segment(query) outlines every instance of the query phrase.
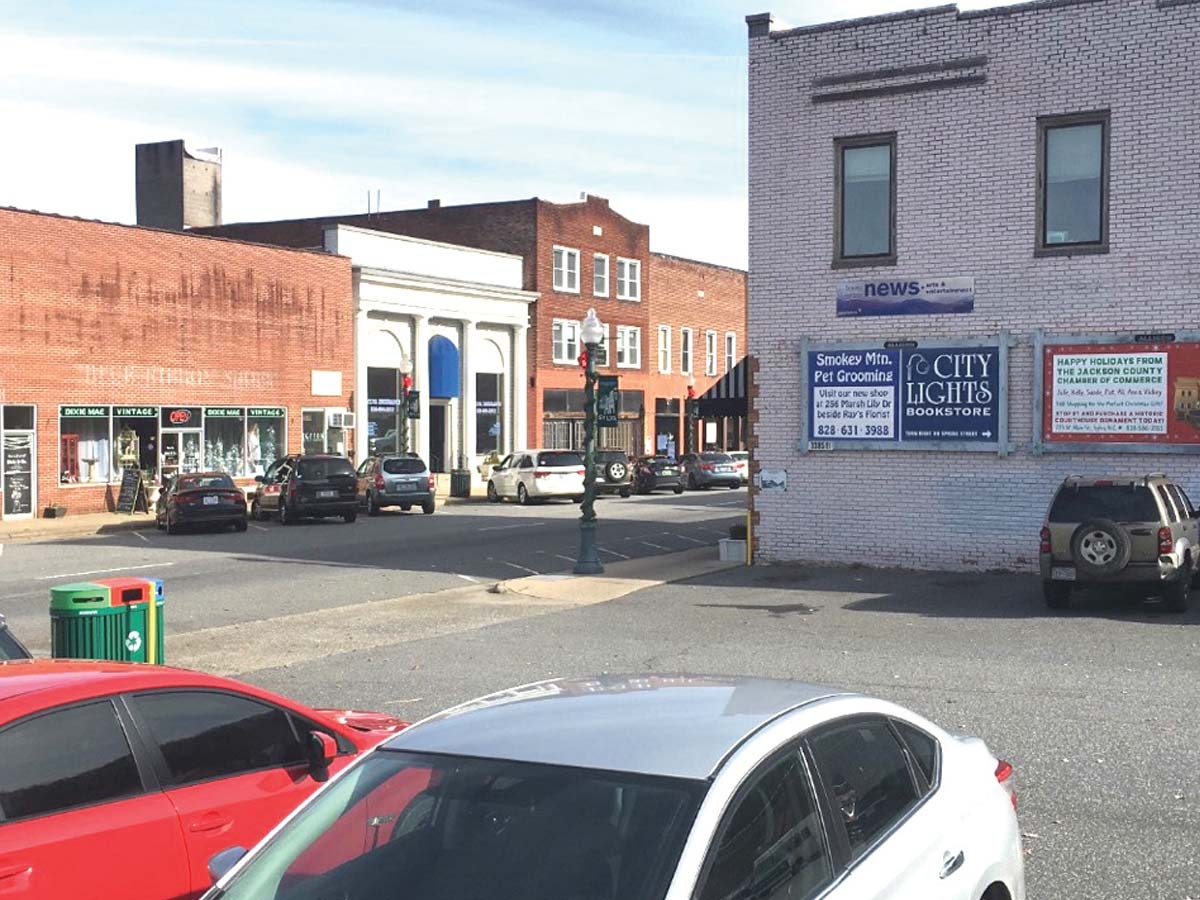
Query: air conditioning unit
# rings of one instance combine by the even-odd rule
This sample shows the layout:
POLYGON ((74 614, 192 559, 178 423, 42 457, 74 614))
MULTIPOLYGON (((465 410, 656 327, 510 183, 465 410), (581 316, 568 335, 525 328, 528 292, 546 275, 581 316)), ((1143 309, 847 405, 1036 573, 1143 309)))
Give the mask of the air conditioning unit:
POLYGON ((328 427, 349 430, 355 428, 355 414, 350 412, 342 411, 330 411, 328 417, 328 427))

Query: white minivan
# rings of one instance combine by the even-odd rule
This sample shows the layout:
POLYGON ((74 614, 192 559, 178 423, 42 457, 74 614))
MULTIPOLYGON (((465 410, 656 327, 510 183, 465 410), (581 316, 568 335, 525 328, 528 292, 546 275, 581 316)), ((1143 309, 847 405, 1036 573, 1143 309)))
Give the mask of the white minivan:
POLYGON ((583 458, 575 451, 542 449, 518 451, 504 458, 493 471, 488 481, 487 494, 490 501, 497 502, 506 497, 515 499, 523 505, 553 497, 569 498, 578 503, 583 498, 585 468, 583 458))

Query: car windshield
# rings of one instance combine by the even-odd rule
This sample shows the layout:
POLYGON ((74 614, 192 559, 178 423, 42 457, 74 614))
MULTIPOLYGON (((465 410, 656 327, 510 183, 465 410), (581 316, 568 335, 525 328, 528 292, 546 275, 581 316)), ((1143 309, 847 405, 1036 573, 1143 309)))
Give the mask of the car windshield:
POLYGON ((214 474, 210 475, 180 475, 177 484, 177 491, 183 491, 219 488, 235 488, 236 486, 231 477, 225 474, 214 474))
POLYGON ((623 462, 627 459, 626 454, 621 451, 605 450, 597 450, 595 453, 595 458, 597 462, 607 463, 615 461, 619 461, 623 462))
POLYGON ((303 479, 317 479, 344 476, 353 477, 355 473, 352 464, 346 459, 334 458, 326 459, 301 459, 298 465, 298 476, 303 479))
POLYGON ((382 470, 387 474, 395 475, 408 474, 418 474, 425 471, 425 464, 421 459, 413 457, 394 457, 385 459, 382 463, 382 470))
POLYGON ((378 750, 333 783, 271 839, 225 888, 222 900, 313 900, 317 898, 368 898, 372 900, 526 900, 533 898, 619 897, 623 900, 659 900, 666 889, 706 785, 700 782, 494 760, 378 750))
POLYGON ((733 461, 731 457, 725 453, 705 453, 700 456, 701 461, 707 462, 728 463, 733 461))
POLYGON ((1097 518, 1105 518, 1120 522, 1158 522, 1159 511, 1150 488, 1143 485, 1114 485, 1081 485, 1074 487, 1064 487, 1059 493, 1053 504, 1049 517, 1051 522, 1081 522, 1097 518))
POLYGON ((577 467, 583 465, 583 459, 578 453, 572 452, 542 452, 538 454, 537 461, 537 466, 550 467, 577 467))

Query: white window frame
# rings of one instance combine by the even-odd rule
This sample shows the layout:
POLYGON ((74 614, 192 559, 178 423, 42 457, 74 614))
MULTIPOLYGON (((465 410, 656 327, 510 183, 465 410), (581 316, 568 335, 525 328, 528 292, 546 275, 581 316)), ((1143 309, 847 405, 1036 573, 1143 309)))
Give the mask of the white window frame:
POLYGON ((560 319, 554 319, 552 323, 552 356, 554 364, 571 365, 577 365, 579 353, 579 337, 580 323, 574 320, 560 319), (556 339, 555 332, 561 330, 562 340, 556 339), (564 352, 561 356, 557 348, 561 342, 564 352), (571 335, 569 341, 567 337, 569 328, 571 335))
POLYGON ((669 325, 660 325, 658 328, 658 370, 660 374, 670 374, 672 370, 672 359, 671 355, 672 347, 672 343, 671 336, 672 330, 669 325))
POLYGON ((617 325, 617 351, 616 356, 618 368, 635 369, 641 369, 641 327, 617 325), (629 341, 632 336, 633 342, 629 341))
POLYGON ((737 365, 737 332, 728 330, 725 334, 725 372, 731 371, 737 365))
POLYGON ((554 245, 552 252, 553 284, 554 290, 569 293, 579 294, 580 255, 578 249, 558 245, 554 245), (558 258, 561 253, 561 265, 558 264, 558 258), (573 268, 568 264, 571 260, 574 264, 573 268), (571 282, 571 276, 573 276, 573 286, 571 282))
POLYGON ((694 336, 693 329, 684 327, 680 329, 681 333, 680 352, 680 373, 684 375, 688 375, 692 374, 692 361, 694 346, 694 336))
POLYGON ((603 324, 604 334, 600 346, 601 349, 597 356, 596 362, 596 366, 601 368, 608 367, 612 364, 610 349, 612 348, 611 337, 611 326, 608 324, 603 324))
POLYGON ((593 263, 593 295, 597 297, 609 297, 610 261, 608 254, 594 254, 593 263), (603 275, 600 274, 600 266, 603 260, 603 275))
POLYGON ((705 350, 706 357, 705 362, 705 372, 708 377, 717 375, 717 331, 708 329, 705 333, 705 339, 706 343, 705 350))
POLYGON ((617 256, 617 299, 640 302, 641 298, 640 283, 641 264, 640 260, 626 258, 617 256))

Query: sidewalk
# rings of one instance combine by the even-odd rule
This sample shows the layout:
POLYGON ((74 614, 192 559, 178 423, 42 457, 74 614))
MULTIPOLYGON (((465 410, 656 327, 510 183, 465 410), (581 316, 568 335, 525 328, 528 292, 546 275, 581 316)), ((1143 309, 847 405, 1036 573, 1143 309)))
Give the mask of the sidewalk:
MULTIPOLYGON (((62 540, 79 537, 117 533, 139 530, 154 530, 155 523, 154 515, 147 513, 126 514, 105 512, 68 515, 62 518, 42 518, 15 520, 0 520, 0 543, 37 540, 62 540)), ((449 496, 449 475, 444 480, 439 476, 437 499, 438 506, 487 501, 485 489, 481 487, 474 488, 471 496, 466 498, 454 498, 449 496)))

